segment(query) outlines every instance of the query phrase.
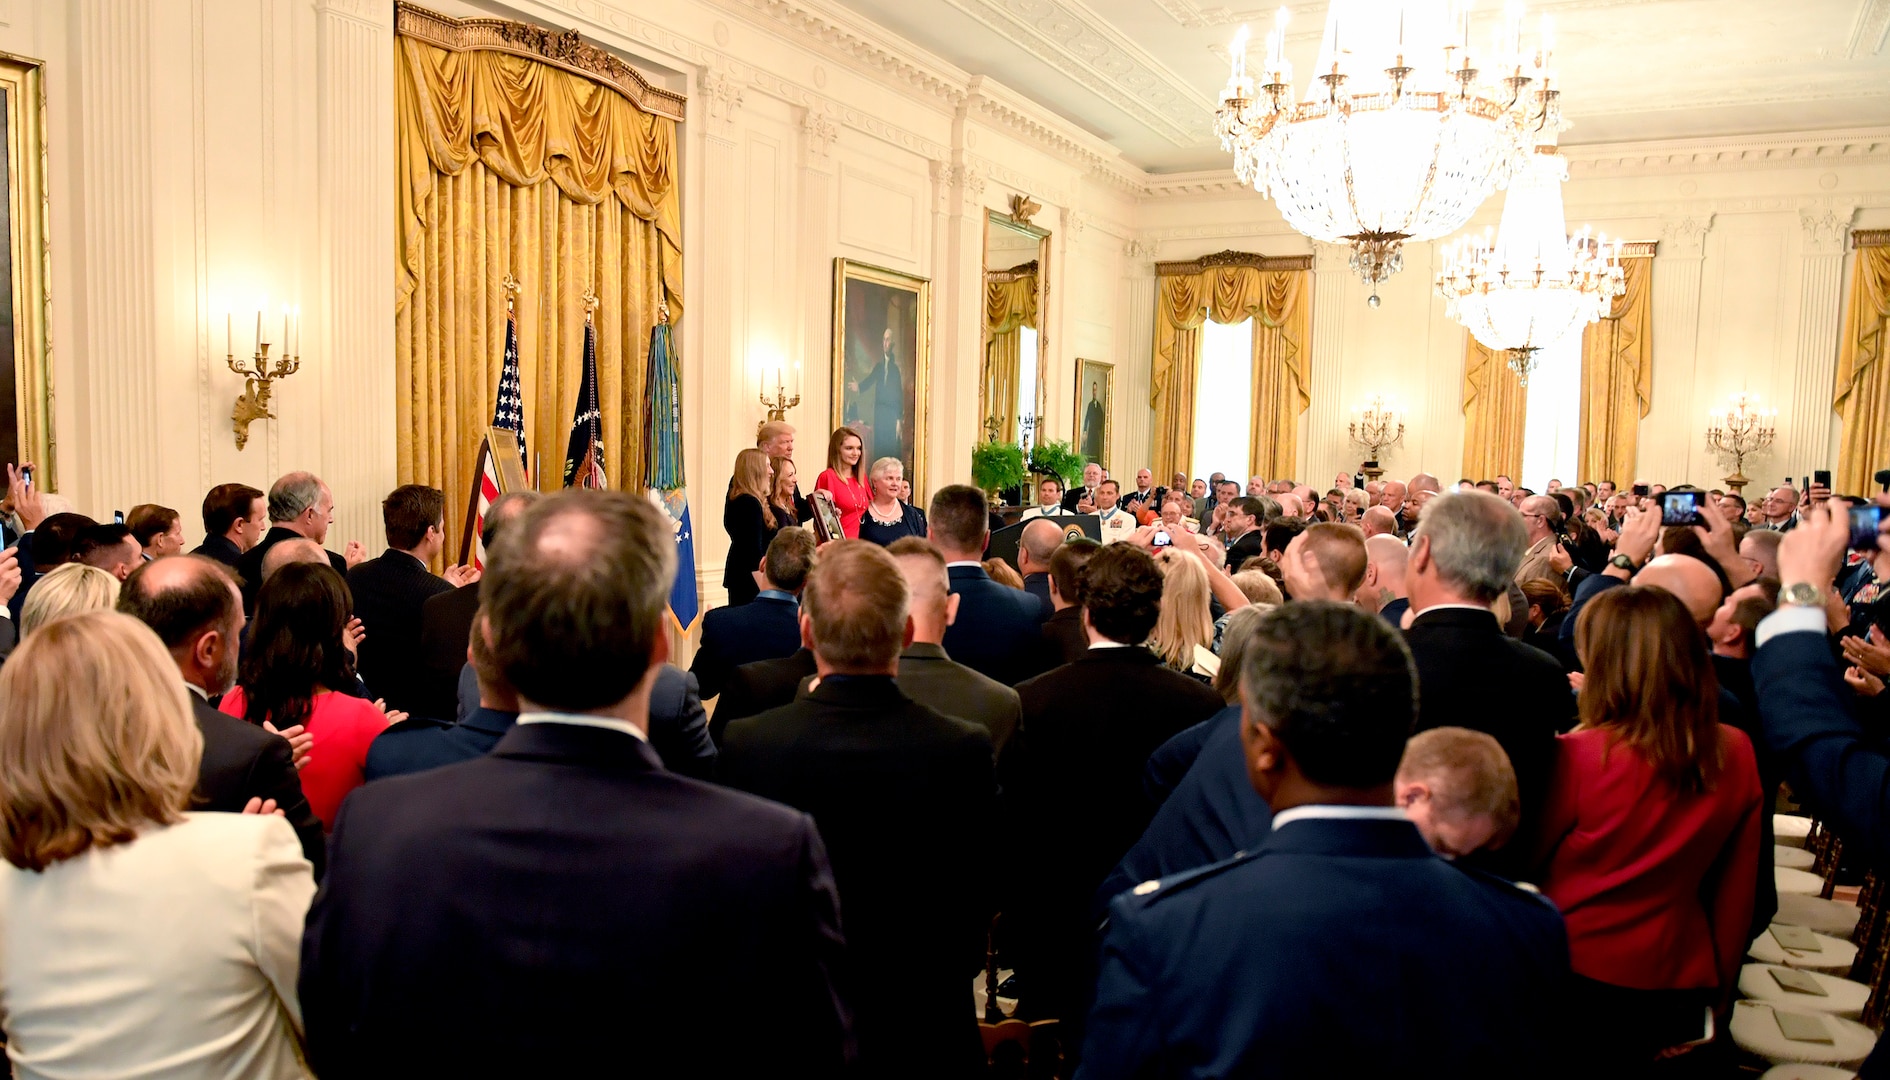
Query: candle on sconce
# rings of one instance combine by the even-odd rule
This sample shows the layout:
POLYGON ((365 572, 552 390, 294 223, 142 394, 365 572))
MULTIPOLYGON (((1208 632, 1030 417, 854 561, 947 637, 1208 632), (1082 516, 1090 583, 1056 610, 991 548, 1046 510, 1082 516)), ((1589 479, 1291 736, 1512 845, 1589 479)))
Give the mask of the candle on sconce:
POLYGON ((233 355, 233 314, 226 310, 226 355, 233 355))

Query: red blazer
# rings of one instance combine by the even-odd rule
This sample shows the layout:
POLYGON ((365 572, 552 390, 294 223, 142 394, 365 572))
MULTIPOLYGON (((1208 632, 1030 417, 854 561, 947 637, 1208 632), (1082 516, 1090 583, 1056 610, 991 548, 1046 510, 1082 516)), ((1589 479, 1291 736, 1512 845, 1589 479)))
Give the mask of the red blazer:
POLYGON ((847 538, 858 539, 862 517, 871 500, 871 495, 864 484, 850 477, 843 479, 834 469, 830 468, 820 473, 816 482, 816 489, 831 492, 841 520, 844 534, 847 538))
MULTIPOLYGON (((311 808, 326 831, 331 831, 342 800, 365 781, 364 771, 369 744, 389 726, 388 717, 367 700, 336 692, 324 692, 315 697, 306 727, 313 740, 308 763, 298 774, 311 808)), ((224 696, 219 707, 222 712, 242 719, 246 701, 244 689, 237 686, 224 696)))
POLYGON ((1723 724, 1718 726, 1723 766, 1715 787, 1703 795, 1681 795, 1657 776, 1635 749, 1613 744, 1614 732, 1589 728, 1559 736, 1537 851, 1540 889, 1562 910, 1568 931, 1572 970, 1588 978, 1631 989, 1725 988, 1735 983, 1747 944, 1759 861, 1762 797, 1753 749, 1745 733, 1723 724))

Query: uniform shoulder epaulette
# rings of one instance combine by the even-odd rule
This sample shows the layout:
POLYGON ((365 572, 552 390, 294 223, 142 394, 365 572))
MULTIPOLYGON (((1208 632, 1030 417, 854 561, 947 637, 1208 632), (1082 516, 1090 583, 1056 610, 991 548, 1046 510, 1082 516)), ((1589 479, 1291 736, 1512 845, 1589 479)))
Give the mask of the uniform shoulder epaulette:
POLYGON ((1143 907, 1162 898, 1174 895, 1194 885, 1217 876, 1252 859, 1253 855, 1243 851, 1219 862, 1195 869, 1174 874, 1163 878, 1144 881, 1126 892, 1126 896, 1143 907))

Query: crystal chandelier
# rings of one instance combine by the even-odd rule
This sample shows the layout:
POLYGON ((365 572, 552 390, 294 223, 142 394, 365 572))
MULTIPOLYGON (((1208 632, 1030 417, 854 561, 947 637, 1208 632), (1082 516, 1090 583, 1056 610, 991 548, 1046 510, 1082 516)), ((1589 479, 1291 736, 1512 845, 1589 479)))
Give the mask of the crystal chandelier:
POLYGON ((1567 235, 1561 189, 1567 165, 1552 143, 1540 146, 1522 172, 1510 183, 1496 237, 1471 238, 1445 248, 1435 290, 1447 300, 1447 315, 1465 326, 1484 347, 1509 352, 1509 365, 1526 385, 1539 352, 1606 314, 1613 299, 1625 290, 1620 258, 1621 242, 1590 238, 1587 229, 1573 238, 1567 235))
POLYGON ((1315 240, 1351 245, 1351 267, 1373 288, 1401 269, 1404 241, 1438 239, 1461 228, 1486 198, 1520 168, 1533 141, 1529 129, 1560 124, 1556 93, 1547 89, 1548 44, 1528 53, 1523 50, 1520 9, 1512 6, 1489 49, 1471 54, 1468 0, 1446 7, 1446 0, 1331 0, 1315 73, 1302 96, 1295 96, 1291 63, 1284 56, 1286 9, 1269 35, 1265 70, 1259 82, 1247 72, 1245 26, 1234 39, 1231 77, 1222 95, 1216 128, 1241 180, 1273 200, 1290 226, 1315 240))
POLYGON ((1770 448, 1776 436, 1776 410, 1762 409, 1757 396, 1742 392, 1732 396, 1725 410, 1709 412, 1706 436, 1708 447, 1724 458, 1732 458, 1734 465, 1733 473, 1724 479, 1735 495, 1751 480, 1743 474, 1744 459, 1764 452, 1770 448))

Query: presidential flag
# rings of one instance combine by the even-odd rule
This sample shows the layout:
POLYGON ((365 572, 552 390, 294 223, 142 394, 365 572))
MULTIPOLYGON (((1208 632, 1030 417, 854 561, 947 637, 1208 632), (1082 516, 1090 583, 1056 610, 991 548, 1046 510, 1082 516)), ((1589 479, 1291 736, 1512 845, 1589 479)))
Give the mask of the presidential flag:
POLYGON ((666 311, 663 320, 653 327, 650 344, 645 419, 646 458, 644 480, 650 499, 669 519, 677 549, 677 569, 669 599, 669 611, 682 634, 690 633, 700 615, 692 524, 686 496, 683 466, 679 379, 666 311))
MULTIPOLYGON (((529 460, 525 450, 522 398, 516 318, 508 299, 508 306, 502 368, 491 427, 512 431, 517 439, 521 461, 529 460)), ((485 519, 491 505, 501 494, 500 480, 489 437, 482 437, 468 517, 467 534, 462 540, 461 563, 467 562, 469 552, 471 565, 483 569, 485 519)))
POLYGON ((603 490, 608 488, 599 403, 595 331, 591 319, 587 316, 584 336, 582 377, 576 402, 563 473, 564 488, 580 487, 603 490))

